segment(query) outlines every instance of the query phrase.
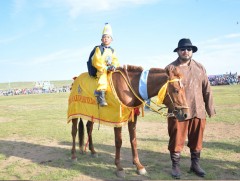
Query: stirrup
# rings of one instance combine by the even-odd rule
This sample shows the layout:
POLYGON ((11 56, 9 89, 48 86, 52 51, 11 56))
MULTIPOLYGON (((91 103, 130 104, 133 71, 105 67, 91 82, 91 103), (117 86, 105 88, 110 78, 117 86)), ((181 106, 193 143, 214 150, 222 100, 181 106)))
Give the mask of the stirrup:
POLYGON ((98 104, 102 107, 107 106, 108 105, 105 99, 105 92, 103 91, 96 91, 95 89, 94 94, 94 95, 97 99, 98 104))

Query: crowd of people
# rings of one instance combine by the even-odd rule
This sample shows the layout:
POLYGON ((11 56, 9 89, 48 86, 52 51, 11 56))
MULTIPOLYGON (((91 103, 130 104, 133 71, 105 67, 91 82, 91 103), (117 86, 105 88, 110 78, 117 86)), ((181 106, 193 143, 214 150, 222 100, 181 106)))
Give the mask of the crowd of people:
POLYGON ((228 73, 220 75, 212 75, 208 76, 208 78, 212 86, 221 85, 228 85, 239 84, 240 82, 240 76, 236 74, 238 73, 237 72, 234 74, 233 75, 230 71, 229 75, 228 73))
POLYGON ((36 87, 36 86, 32 88, 11 88, 4 90, 0 90, 0 96, 5 96, 22 95, 37 94, 52 93, 57 93, 66 92, 70 92, 70 86, 54 87, 53 86, 51 87, 45 88, 47 87, 36 87))

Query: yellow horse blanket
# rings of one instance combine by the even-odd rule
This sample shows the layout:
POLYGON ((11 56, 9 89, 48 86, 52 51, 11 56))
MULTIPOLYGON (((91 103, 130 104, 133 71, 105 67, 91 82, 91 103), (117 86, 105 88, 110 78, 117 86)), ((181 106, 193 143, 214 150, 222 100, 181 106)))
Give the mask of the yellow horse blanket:
POLYGON ((97 79, 89 76, 87 72, 81 74, 77 77, 73 83, 71 92, 69 97, 68 104, 68 123, 74 118, 80 118, 99 123, 116 127, 120 127, 126 124, 129 120, 133 120, 134 112, 134 108, 123 105, 116 95, 115 90, 113 86, 111 86, 111 79, 112 73, 108 73, 108 89, 106 93, 106 100, 109 106, 102 107, 98 106, 96 97, 94 96, 94 92, 97 86, 97 79))

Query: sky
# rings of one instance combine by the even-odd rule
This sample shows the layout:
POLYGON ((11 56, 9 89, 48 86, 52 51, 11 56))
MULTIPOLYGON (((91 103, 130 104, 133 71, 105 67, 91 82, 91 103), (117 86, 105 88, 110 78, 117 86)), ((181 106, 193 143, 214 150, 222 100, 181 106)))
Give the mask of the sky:
POLYGON ((193 58, 205 66, 208 75, 215 75, 229 73, 240 73, 240 0, 0 0, 0 83, 13 82, 40 81, 69 80, 87 71, 87 61, 90 53, 93 47, 100 44, 103 29, 105 23, 109 23, 112 27, 113 35, 113 41, 111 45, 114 49, 121 65, 136 65, 141 66, 145 69, 156 67, 163 68, 177 58, 177 53, 173 52, 181 38, 190 38, 193 45, 198 46, 198 51, 193 54, 193 58))

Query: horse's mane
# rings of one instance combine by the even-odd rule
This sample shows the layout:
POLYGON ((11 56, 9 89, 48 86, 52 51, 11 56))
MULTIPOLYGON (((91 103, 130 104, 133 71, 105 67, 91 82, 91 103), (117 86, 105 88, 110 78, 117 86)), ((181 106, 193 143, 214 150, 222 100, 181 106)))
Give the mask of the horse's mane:
MULTIPOLYGON (((128 70, 126 71, 130 72, 141 72, 143 71, 143 67, 142 66, 130 65, 124 65, 123 67, 120 67, 116 68, 121 70, 122 69, 128 70)), ((166 70, 162 68, 150 68, 150 69, 149 71, 153 73, 166 73, 166 70)))
POLYGON ((166 70, 161 68, 151 68, 149 71, 153 73, 166 73, 166 70))
POLYGON ((126 65, 127 71, 130 72, 142 72, 143 70, 144 69, 140 66, 130 65, 126 65))

